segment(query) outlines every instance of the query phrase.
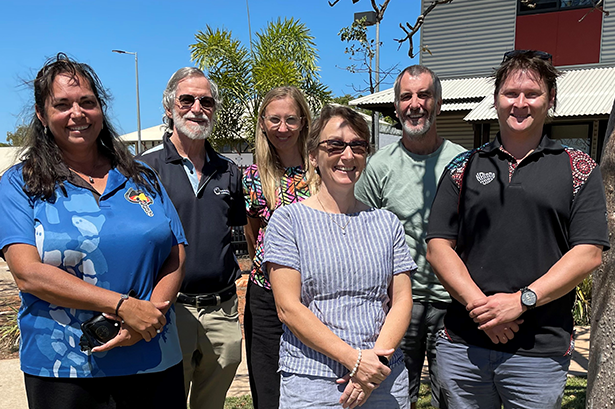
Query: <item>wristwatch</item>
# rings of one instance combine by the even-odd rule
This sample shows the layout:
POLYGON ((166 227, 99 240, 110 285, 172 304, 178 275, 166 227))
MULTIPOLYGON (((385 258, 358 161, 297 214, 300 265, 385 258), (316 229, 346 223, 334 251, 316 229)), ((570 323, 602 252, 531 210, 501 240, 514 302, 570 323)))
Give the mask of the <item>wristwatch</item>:
POLYGON ((537 296, 535 292, 529 288, 525 287, 520 290, 521 292, 521 301, 522 305, 526 306, 528 310, 530 310, 536 307, 537 300, 537 296))

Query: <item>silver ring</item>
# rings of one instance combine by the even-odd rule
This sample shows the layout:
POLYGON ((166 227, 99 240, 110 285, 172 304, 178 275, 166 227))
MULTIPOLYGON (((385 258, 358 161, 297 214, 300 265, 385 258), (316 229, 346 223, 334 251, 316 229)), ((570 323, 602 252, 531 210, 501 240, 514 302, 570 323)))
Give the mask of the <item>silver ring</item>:
POLYGON ((159 335, 161 331, 162 330, 158 329, 156 331, 159 335))

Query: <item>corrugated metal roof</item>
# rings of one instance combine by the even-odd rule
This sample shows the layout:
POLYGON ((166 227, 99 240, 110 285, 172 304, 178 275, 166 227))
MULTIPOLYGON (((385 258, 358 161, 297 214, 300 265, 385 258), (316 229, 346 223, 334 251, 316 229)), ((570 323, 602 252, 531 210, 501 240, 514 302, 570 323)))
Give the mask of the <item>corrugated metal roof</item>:
MULTIPOLYGON (((615 98, 615 66, 606 68, 595 68, 566 71, 558 80, 557 110, 553 113, 553 117, 564 117, 598 115, 609 115, 615 98)), ((492 90, 463 120, 468 121, 475 121, 496 120, 497 116, 493 106, 492 90)))
POLYGON ((394 87, 383 91, 358 98, 349 102, 349 105, 355 106, 359 106, 367 104, 369 105, 382 104, 391 105, 394 101, 394 87))
MULTIPOLYGON (((471 78, 458 78, 441 80, 444 104, 458 100, 476 99, 475 104, 482 98, 492 92, 493 87, 490 79, 486 77, 475 77, 471 78)), ((383 104, 389 105, 394 103, 394 87, 386 90, 350 101, 349 104, 355 106, 383 104)), ((473 109, 471 107, 466 109, 473 109)))
POLYGON ((479 102, 473 101, 475 102, 463 102, 443 103, 443 104, 441 108, 441 111, 447 112, 452 111, 469 111, 473 109, 477 106, 478 106, 479 102))

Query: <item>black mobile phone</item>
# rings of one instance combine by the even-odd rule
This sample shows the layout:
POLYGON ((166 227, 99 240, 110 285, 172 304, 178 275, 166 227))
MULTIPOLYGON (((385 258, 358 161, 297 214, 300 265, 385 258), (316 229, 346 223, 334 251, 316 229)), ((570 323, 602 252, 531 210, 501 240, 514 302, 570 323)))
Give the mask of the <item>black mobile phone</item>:
POLYGON ((384 356, 378 356, 380 362, 384 365, 388 367, 389 367, 389 359, 388 359, 384 356))
POLYGON ((120 321, 113 320, 105 317, 104 315, 100 314, 82 323, 81 327, 83 334, 81 341, 83 351, 85 346, 89 347, 89 349, 102 345, 112 339, 119 333, 121 325, 120 321))

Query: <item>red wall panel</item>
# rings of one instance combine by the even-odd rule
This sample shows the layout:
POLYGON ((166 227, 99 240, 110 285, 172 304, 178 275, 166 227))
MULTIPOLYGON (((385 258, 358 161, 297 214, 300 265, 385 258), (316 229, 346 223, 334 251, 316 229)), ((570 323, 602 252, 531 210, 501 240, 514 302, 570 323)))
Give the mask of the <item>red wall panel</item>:
POLYGON ((554 65, 559 66, 581 64, 598 63, 600 56, 602 13, 595 11, 585 15, 590 9, 579 9, 549 13, 517 16, 516 22, 515 49, 535 49, 552 53, 554 65), (584 16, 583 21, 578 22, 584 16))

